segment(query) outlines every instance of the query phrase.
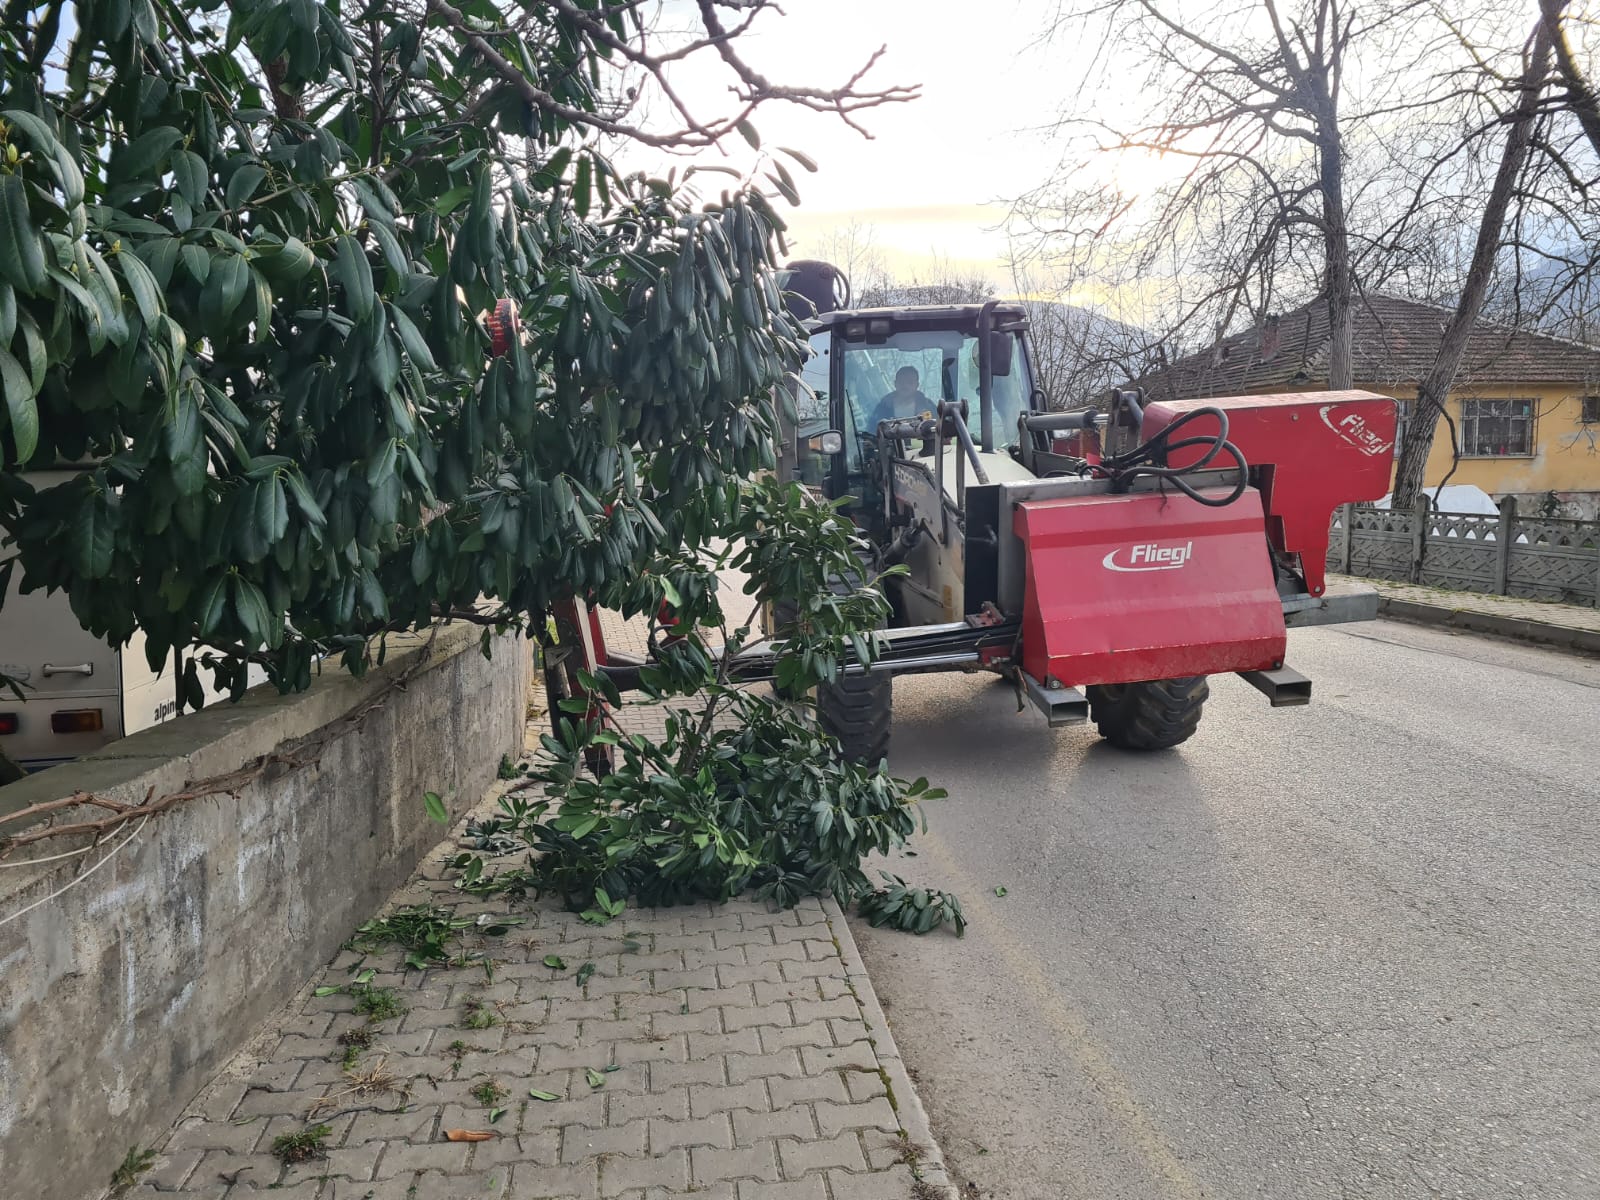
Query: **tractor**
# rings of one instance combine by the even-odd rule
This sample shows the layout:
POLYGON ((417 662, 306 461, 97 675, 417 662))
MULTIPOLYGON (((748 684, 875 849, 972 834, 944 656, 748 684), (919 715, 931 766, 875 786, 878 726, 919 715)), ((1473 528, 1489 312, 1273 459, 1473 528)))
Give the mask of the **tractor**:
MULTIPOLYGON (((1324 574, 1331 514, 1341 504, 1378 499, 1389 490, 1398 410, 1393 398, 1355 391, 1153 400, 1136 388, 1113 390, 1104 404, 1058 411, 1036 384, 1024 308, 1013 302, 852 309, 843 277, 826 263, 791 263, 784 282, 788 302, 809 332, 810 355, 780 404, 778 472, 841 507, 871 546, 862 577, 904 563, 885 583, 892 611, 871 664, 852 663, 817 691, 818 720, 848 759, 876 764, 888 753, 894 675, 982 670, 1006 676, 1053 726, 1093 721, 1103 738, 1125 750, 1165 750, 1188 740, 1199 724, 1211 674, 1236 672, 1280 707, 1309 703, 1312 682, 1285 665, 1288 627, 1373 619, 1378 594, 1359 585, 1329 589, 1324 574)), ((625 690, 636 683, 640 664, 606 651, 594 615, 573 611, 571 623, 581 637, 573 653, 625 690)), ((734 662, 734 678, 771 678, 773 651, 793 613, 765 613, 767 641, 744 650, 734 662)))
MULTIPOLYGON (((1092 720, 1103 738, 1130 751, 1171 749, 1196 732, 1212 673, 1237 672, 1279 707, 1309 703, 1312 684, 1285 664, 1287 627, 1373 619, 1379 597, 1368 587, 1327 588, 1325 564, 1332 511, 1341 504, 1377 499, 1389 491, 1397 413, 1394 399, 1357 390, 1147 401, 1140 389, 1113 389, 1105 404, 1058 412, 1036 384, 1025 310, 1015 302, 851 309, 840 275, 824 263, 792 263, 786 287, 809 331, 811 353, 784 409, 778 470, 841 506, 874 548, 869 570, 904 563, 907 571, 885 582, 894 613, 876 661, 818 689, 819 720, 851 759, 877 762, 888 749, 893 677, 899 673, 980 670, 1004 674, 1055 726, 1092 720)), ((781 638, 784 614, 775 613, 767 632, 781 638)))

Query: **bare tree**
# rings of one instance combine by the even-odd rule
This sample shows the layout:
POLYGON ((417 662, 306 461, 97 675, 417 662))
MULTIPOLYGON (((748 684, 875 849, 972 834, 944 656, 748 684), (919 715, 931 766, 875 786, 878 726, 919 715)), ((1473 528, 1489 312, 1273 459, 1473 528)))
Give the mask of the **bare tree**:
POLYGON ((1158 354, 1148 331, 1115 319, 1100 306, 1077 303, 1071 290, 1045 285, 1013 264, 1013 288, 1028 315, 1036 382, 1053 409, 1080 409, 1102 398, 1110 388, 1142 376, 1158 354))
POLYGON ((1567 16, 1568 0, 1540 0, 1540 12, 1545 36, 1548 40, 1565 90, 1562 102, 1573 112, 1596 153, 1600 155, 1600 105, 1589 76, 1574 51, 1567 30, 1567 16))
POLYGON ((832 229, 826 237, 820 239, 814 248, 815 256, 832 264, 844 273, 849 283, 852 305, 865 306, 877 302, 871 298, 881 294, 891 285, 891 275, 884 255, 878 244, 876 227, 853 220, 846 225, 832 229))
MULTIPOLYGON (((1200 13, 1186 5, 1182 19, 1156 0, 1087 1, 1058 8, 1053 28, 1084 36, 1084 23, 1099 20, 1105 44, 1137 47, 1145 94, 1158 99, 1140 118, 1074 115, 1056 127, 1069 146, 1060 171, 1068 186, 1045 185, 1017 206, 1042 260, 1053 269, 1094 276, 1104 285, 1149 293, 1159 280, 1166 337, 1172 343, 1215 344, 1246 313, 1260 319, 1284 299, 1322 294, 1331 329, 1330 387, 1348 387, 1352 381, 1350 303, 1355 290, 1347 170, 1351 126, 1367 131, 1423 102, 1389 80, 1385 68, 1416 27, 1420 5, 1409 0, 1217 0, 1200 13), (1130 185, 1072 182, 1078 166, 1094 172, 1093 158, 1110 154, 1173 157, 1189 165, 1177 179, 1143 195, 1130 185), (1353 112, 1346 87, 1347 68, 1359 55, 1368 81, 1353 112)), ((1105 58, 1077 93, 1080 112, 1091 90, 1113 88, 1131 64, 1105 58)))
POLYGON ((1435 361, 1418 389, 1412 420, 1407 423, 1398 461, 1393 499, 1395 506, 1414 504, 1421 489, 1439 417, 1446 414, 1445 402, 1454 384, 1494 278, 1495 266, 1502 249, 1508 213, 1519 191, 1526 197, 1527 189, 1520 188, 1540 111, 1541 98, 1549 81, 1552 46, 1548 23, 1541 19, 1530 39, 1524 68, 1516 84, 1515 101, 1503 117, 1506 134, 1494 180, 1483 207, 1472 259, 1454 312, 1446 326, 1435 361))

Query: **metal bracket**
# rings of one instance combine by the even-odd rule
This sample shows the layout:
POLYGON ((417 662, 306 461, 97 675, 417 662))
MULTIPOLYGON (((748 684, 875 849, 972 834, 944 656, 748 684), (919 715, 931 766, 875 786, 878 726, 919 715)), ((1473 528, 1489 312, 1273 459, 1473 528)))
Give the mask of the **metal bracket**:
POLYGON ((1287 667, 1273 670, 1238 672, 1238 676, 1266 695, 1272 707, 1302 706, 1310 703, 1312 683, 1310 679, 1287 667))
POLYGON ((1076 688, 1046 688, 1026 672, 1018 671, 1028 698, 1046 717, 1051 728, 1086 723, 1089 717, 1087 697, 1076 688))
POLYGON ((1323 596, 1315 597, 1305 594, 1284 597, 1282 601, 1286 626, 1292 628, 1370 620, 1377 618, 1380 598, 1377 589, 1365 584, 1348 583, 1340 581, 1329 585, 1323 596))

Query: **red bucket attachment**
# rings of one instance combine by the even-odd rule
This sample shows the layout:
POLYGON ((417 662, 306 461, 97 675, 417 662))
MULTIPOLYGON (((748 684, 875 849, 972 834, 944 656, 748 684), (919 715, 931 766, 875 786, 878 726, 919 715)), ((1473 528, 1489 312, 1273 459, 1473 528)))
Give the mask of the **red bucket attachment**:
MULTIPOLYGON (((1180 493, 1103 495, 1023 502, 1016 508, 1015 529, 1025 546, 1026 583, 1022 638, 1024 671, 1046 686, 1052 677, 1064 686, 1129 682, 1279 667, 1285 654, 1286 630, 1265 538, 1260 494, 1249 488, 1233 503, 1221 508, 1205 506, 1180 493)), ((1232 489, 1202 491, 1202 495, 1223 497, 1232 489)))

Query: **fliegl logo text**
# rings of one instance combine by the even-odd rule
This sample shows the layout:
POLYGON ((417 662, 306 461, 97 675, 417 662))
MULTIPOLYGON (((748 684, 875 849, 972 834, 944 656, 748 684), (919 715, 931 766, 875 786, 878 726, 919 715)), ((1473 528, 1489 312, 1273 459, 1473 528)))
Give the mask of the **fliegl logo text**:
POLYGON ((1111 571, 1130 572, 1180 569, 1192 559, 1194 544, 1190 541, 1181 544, 1141 543, 1128 547, 1119 547, 1107 553, 1103 559, 1103 566, 1111 571))
POLYGON ((1369 429, 1364 418, 1357 412, 1350 412, 1338 417, 1330 415, 1333 405, 1326 405, 1320 407, 1320 415, 1325 424, 1342 439, 1354 446, 1365 455, 1375 457, 1391 450, 1393 444, 1369 429))

